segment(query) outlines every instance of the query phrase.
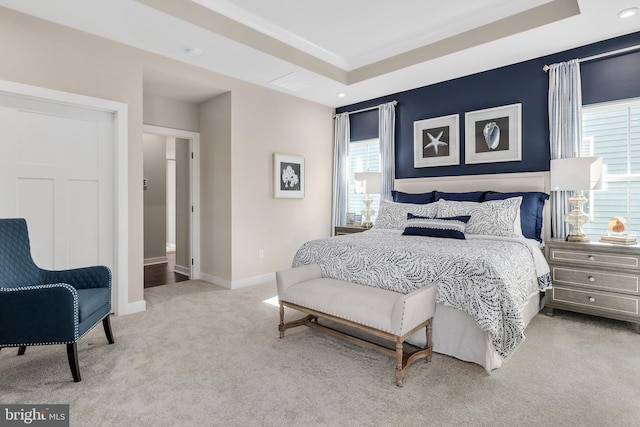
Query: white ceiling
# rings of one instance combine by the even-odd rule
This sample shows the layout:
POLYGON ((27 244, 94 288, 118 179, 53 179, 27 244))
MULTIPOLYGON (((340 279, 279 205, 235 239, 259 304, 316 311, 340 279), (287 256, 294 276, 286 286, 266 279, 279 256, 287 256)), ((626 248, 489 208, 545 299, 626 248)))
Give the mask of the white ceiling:
MULTIPOLYGON (((333 107, 350 104, 534 58, 640 30, 640 14, 624 20, 617 17, 618 11, 633 6, 640 7, 640 0, 408 0, 393 2, 386 0, 109 0, 0 0, 0 5, 115 41, 333 107), (195 57, 186 53, 190 47, 203 52, 195 57)), ((193 82, 146 71, 144 92, 191 102, 200 102, 224 89, 203 88, 193 82)))
POLYGON ((330 0, 316 1, 284 0, 269 1, 259 0, 193 0, 193 1, 318 57, 343 69, 350 70, 394 55, 495 21, 551 1, 547 0, 462 0, 456 1, 428 0, 379 1, 365 0, 330 0))

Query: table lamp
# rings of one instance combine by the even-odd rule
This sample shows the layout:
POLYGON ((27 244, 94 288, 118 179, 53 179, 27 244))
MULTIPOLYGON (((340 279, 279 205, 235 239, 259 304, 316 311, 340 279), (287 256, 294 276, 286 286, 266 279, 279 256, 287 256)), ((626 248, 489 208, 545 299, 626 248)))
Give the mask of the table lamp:
POLYGON ((382 176, 380 172, 360 172, 355 174, 354 177, 356 181, 361 181, 363 184, 365 196, 363 200, 365 207, 361 212, 363 217, 362 226, 366 228, 371 228, 373 224, 370 218, 376 212, 370 208, 371 203, 373 199, 369 196, 372 194, 380 194, 382 187, 382 176))
POLYGON ((564 221, 571 225, 572 229, 566 239, 567 241, 576 242, 588 242, 589 238, 582 230, 582 226, 590 221, 590 216, 583 212, 582 207, 588 201, 581 191, 597 190, 602 189, 602 157, 575 157, 552 160, 550 166, 550 187, 551 191, 575 191, 575 194, 568 198, 569 203, 572 207, 572 210, 564 216, 564 221))

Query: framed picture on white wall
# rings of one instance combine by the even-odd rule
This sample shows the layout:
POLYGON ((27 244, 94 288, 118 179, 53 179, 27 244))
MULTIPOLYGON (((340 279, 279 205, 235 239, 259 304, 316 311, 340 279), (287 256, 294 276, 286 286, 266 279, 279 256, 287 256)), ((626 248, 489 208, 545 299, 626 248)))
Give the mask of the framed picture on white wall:
POLYGON ((521 161, 521 103, 469 112, 465 113, 465 163, 468 164, 521 161))
POLYGON ((305 159, 300 156, 274 153, 274 198, 304 198, 305 190, 305 178, 304 173, 305 163, 305 159))

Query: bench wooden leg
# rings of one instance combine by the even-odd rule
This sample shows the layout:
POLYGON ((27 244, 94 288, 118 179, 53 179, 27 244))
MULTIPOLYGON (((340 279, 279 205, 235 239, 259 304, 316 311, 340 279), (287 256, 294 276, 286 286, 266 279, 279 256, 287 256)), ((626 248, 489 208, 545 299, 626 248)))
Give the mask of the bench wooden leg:
MULTIPOLYGON (((426 325, 425 332, 426 330, 426 344, 425 348, 432 348, 432 319, 429 319, 426 325)), ((432 356, 430 352, 429 355, 425 358, 425 362, 430 362, 432 356)))
POLYGON ((403 342, 398 338, 396 338, 396 384, 399 388, 403 386, 403 381, 405 372, 403 360, 403 342))
POLYGON ((280 304, 279 310, 280 312, 280 325, 279 323, 280 338, 283 338, 284 336, 285 327, 284 322, 284 306, 281 302, 280 304))
POLYGON ((395 377, 397 386, 402 388, 408 367, 415 361, 421 358, 431 359, 432 348, 431 319, 424 321, 411 330, 402 335, 397 335, 360 324, 285 301, 280 301, 280 323, 278 328, 282 339, 286 329, 304 325, 369 349, 375 350, 391 358, 395 357, 396 361, 395 377), (363 339, 340 330, 317 322, 321 318, 365 332, 395 343, 395 348, 384 345, 363 339), (404 342, 407 338, 420 330, 425 327, 427 341, 425 347, 412 352, 404 353, 404 342), (284 321, 284 306, 309 314, 304 318, 287 322, 284 321))

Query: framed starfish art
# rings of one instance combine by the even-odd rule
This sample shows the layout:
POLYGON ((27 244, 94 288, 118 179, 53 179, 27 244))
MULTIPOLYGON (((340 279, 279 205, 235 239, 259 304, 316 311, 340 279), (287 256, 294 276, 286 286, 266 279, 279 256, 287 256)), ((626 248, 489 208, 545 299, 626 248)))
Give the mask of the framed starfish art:
POLYGON ((455 165, 460 165, 460 159, 459 114, 414 121, 414 168, 455 165))

